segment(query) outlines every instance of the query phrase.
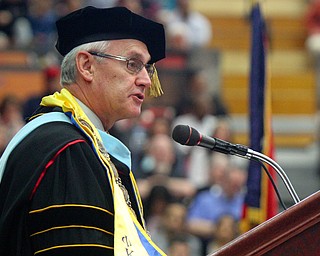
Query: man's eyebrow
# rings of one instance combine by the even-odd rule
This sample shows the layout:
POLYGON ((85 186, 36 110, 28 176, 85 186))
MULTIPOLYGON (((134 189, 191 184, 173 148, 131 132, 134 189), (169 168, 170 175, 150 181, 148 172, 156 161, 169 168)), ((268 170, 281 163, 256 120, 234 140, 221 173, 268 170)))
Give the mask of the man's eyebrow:
MULTIPOLYGON (((135 51, 130 51, 126 54, 128 54, 129 58, 136 58, 142 61, 143 59, 144 61, 144 57, 143 54, 139 53, 135 51)), ((151 57, 148 56, 148 58, 146 58, 146 63, 148 63, 151 58, 151 57)))

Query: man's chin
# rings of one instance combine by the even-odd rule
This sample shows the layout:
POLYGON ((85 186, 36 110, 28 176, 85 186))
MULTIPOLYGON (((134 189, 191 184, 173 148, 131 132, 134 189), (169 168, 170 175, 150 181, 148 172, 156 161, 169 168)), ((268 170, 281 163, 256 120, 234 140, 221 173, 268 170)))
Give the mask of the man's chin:
POLYGON ((141 108, 131 108, 131 109, 126 118, 123 119, 131 119, 139 117, 141 114, 141 108))

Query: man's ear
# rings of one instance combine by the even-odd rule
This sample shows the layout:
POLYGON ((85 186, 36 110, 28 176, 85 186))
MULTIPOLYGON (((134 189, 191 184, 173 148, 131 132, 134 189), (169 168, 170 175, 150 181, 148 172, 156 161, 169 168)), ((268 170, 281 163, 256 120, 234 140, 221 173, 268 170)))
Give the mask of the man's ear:
POLYGON ((91 82, 93 78, 93 64, 92 66, 93 61, 93 57, 90 53, 83 51, 79 51, 76 57, 76 63, 79 75, 80 76, 86 81, 89 82, 91 82))

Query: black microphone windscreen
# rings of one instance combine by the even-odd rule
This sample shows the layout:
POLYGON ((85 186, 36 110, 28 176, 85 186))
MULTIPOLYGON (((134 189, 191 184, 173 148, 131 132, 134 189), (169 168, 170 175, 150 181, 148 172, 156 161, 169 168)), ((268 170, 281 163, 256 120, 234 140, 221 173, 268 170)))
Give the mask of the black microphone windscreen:
POLYGON ((187 125, 177 125, 173 130, 172 134, 172 138, 177 142, 183 145, 187 145, 192 146, 198 145, 198 144, 200 141, 201 136, 199 132, 193 128, 187 125))

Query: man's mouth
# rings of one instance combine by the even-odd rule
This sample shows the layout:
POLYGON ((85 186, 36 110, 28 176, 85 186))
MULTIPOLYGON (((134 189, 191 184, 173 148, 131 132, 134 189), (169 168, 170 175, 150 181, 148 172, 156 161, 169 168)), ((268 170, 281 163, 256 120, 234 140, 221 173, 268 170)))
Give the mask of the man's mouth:
POLYGON ((145 97, 144 94, 140 93, 136 93, 138 94, 133 94, 133 96, 138 98, 139 100, 143 101, 145 97))

